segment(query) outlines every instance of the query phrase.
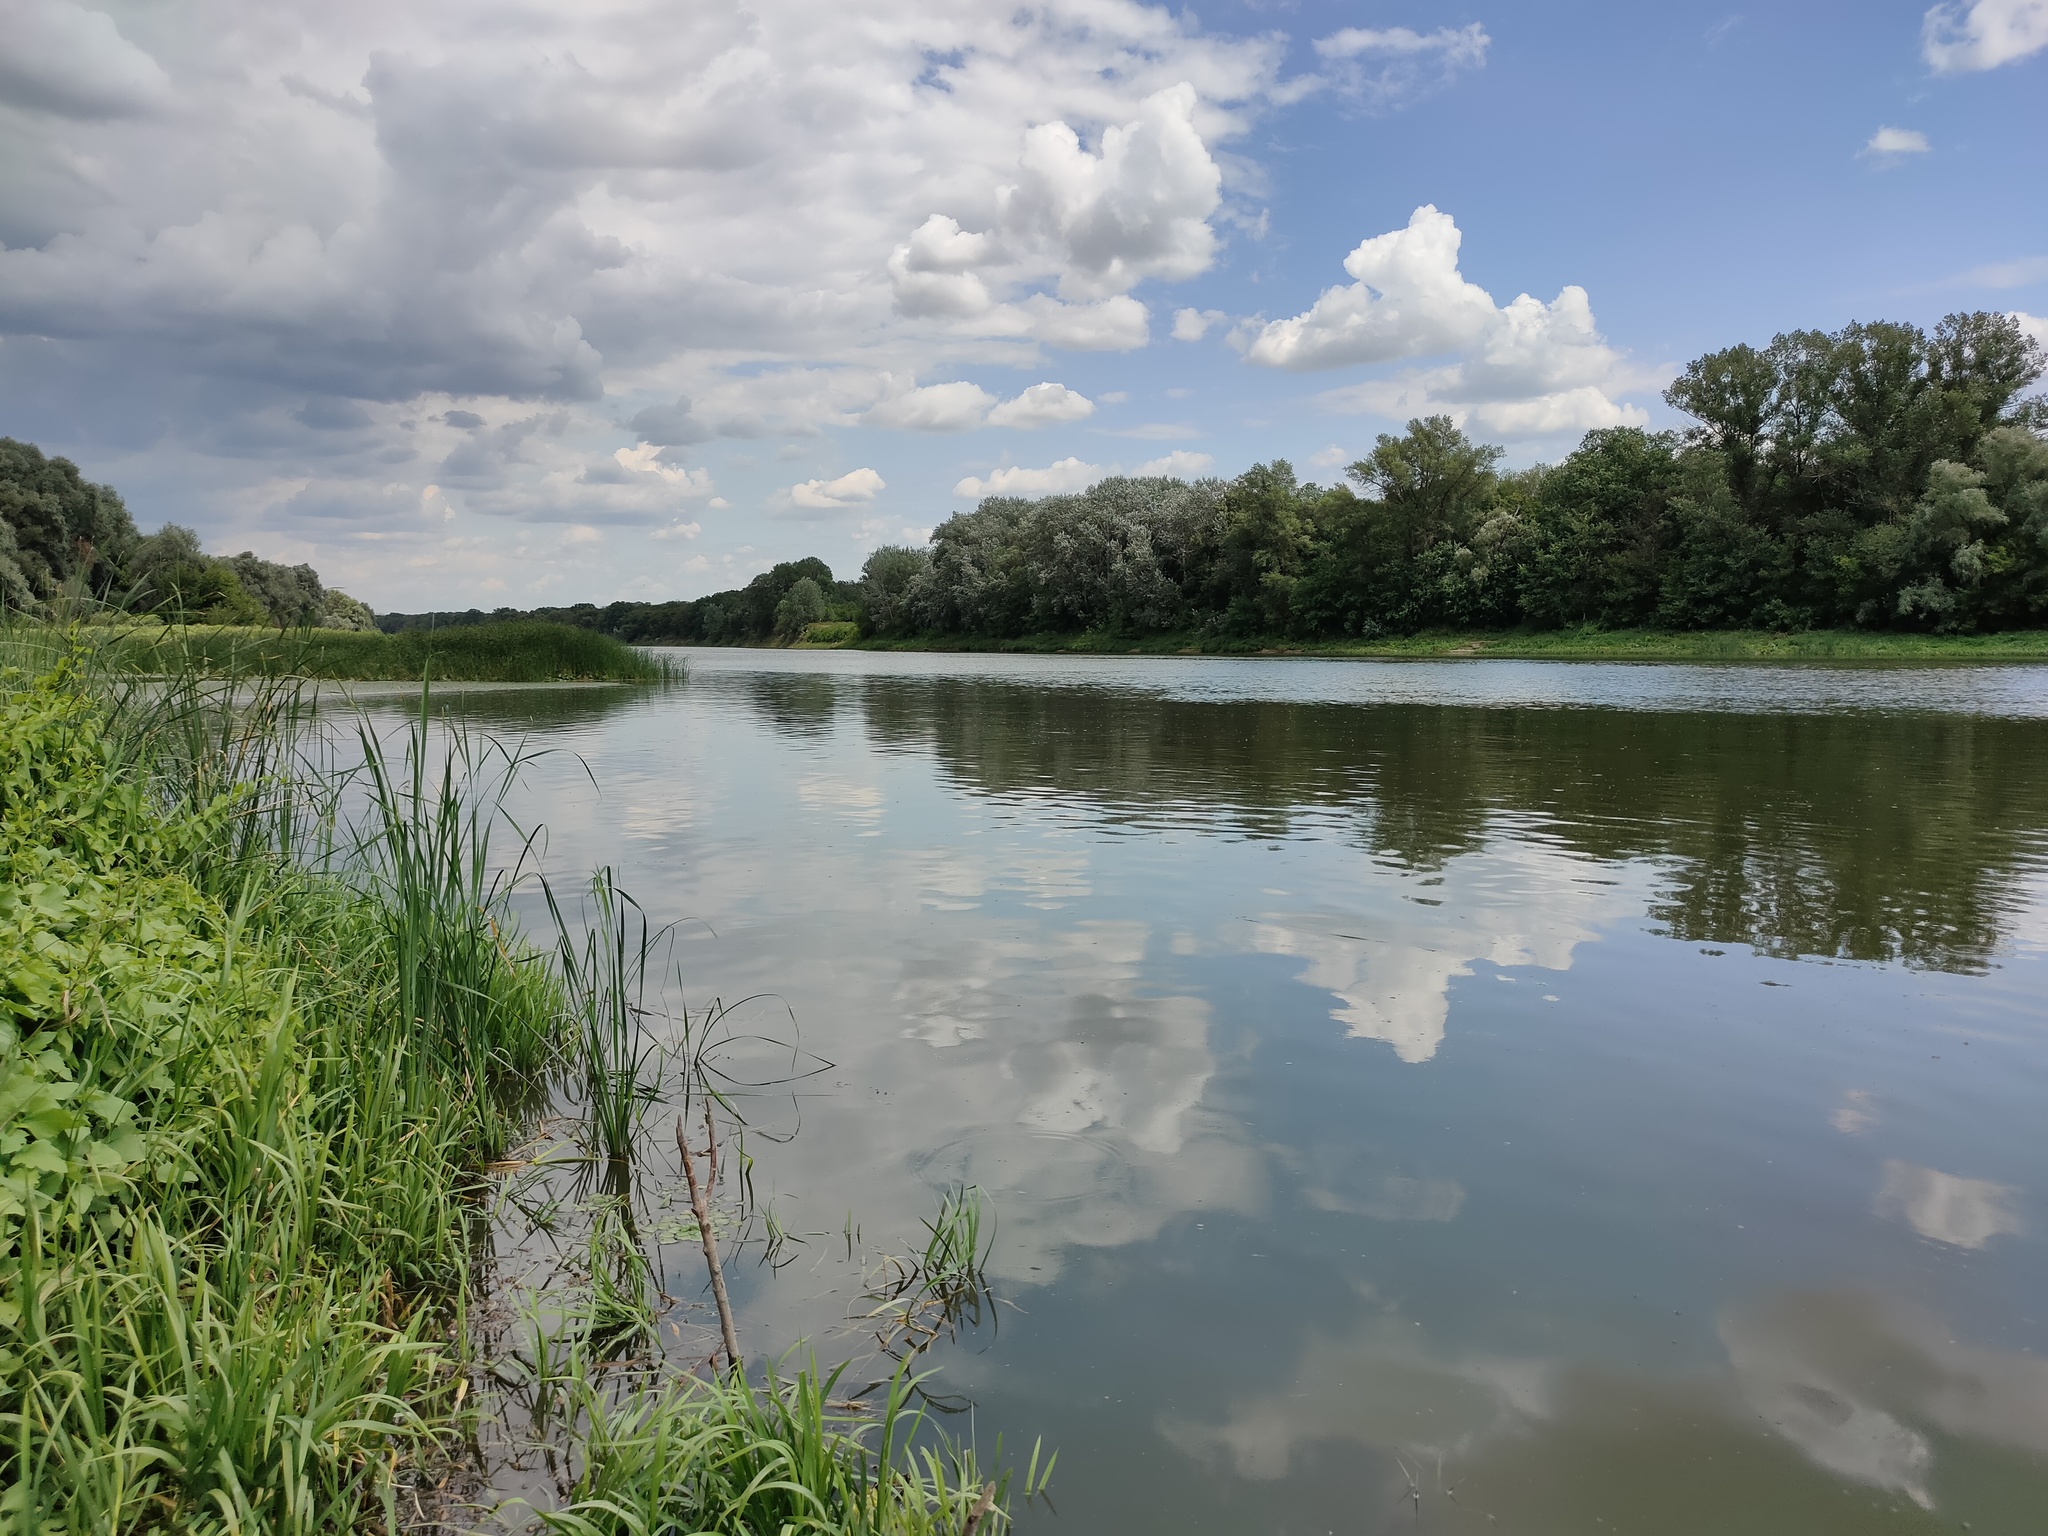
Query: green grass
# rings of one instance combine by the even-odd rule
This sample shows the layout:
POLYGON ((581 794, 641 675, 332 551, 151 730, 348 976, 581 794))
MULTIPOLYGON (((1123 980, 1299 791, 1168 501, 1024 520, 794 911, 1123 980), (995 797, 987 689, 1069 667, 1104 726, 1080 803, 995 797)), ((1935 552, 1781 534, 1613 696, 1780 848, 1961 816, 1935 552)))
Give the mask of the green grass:
POLYGON ((859 639, 859 624, 853 620, 819 621, 806 626, 801 636, 792 643, 792 648, 837 648, 845 646, 859 639))
POLYGON ((216 675, 252 675, 371 681, 418 681, 424 676, 437 681, 532 683, 567 681, 656 682, 671 676, 672 664, 592 630, 537 621, 518 621, 395 634, 320 630, 293 632, 201 625, 94 629, 110 664, 141 670, 170 671, 190 668, 216 675))
MULTIPOLYGON (((492 839, 518 755, 455 732, 437 738, 426 708, 395 747, 362 732, 368 811, 355 827, 336 826, 339 781, 318 771, 305 695, 286 681, 103 669, 104 650, 18 629, 1 634, 0 764, 0 1532, 320 1533, 392 1528, 435 1464, 467 1441, 466 1388, 502 1362, 477 1360, 466 1320, 484 1167, 529 1129, 551 1086, 584 1081, 591 1160, 616 1164, 637 1126, 648 1060, 637 1023, 646 944, 630 901, 599 876, 582 941, 565 922, 558 956, 535 950, 515 933, 492 839)), ((932 1443, 896 1395, 878 1426, 828 1411, 831 1379, 709 1381, 608 1369, 623 1342, 651 1338, 659 1280, 637 1251, 628 1178, 588 1231, 587 1296, 552 1303, 567 1323, 545 1383, 570 1409, 552 1420, 551 1456, 576 1472, 551 1526, 567 1531, 992 1533, 1006 1517, 1007 1479, 977 1474, 971 1451, 932 1443)), ((977 1252, 979 1216, 960 1208, 934 1228, 932 1266, 950 1275, 977 1252)))
POLYGON ((1043 654, 1242 655, 1431 659, 1438 658, 1497 658, 1632 661, 1932 661, 1975 662, 2048 661, 2048 629, 1977 635, 1936 635, 1854 631, 1809 632, 1598 630, 1434 632, 1369 640, 1296 641, 1274 638, 1223 638, 1200 634, 1125 635, 1101 631, 1041 634, 1010 638, 936 636, 907 639, 870 638, 852 643, 863 649, 1043 654))

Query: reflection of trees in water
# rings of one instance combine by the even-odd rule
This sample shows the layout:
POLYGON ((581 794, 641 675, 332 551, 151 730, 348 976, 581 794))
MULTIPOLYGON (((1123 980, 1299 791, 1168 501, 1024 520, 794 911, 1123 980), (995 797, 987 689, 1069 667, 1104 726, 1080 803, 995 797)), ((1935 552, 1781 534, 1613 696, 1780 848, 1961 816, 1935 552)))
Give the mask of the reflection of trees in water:
POLYGON ((744 698, 766 724, 779 733, 812 741, 828 734, 839 707, 859 688, 858 680, 803 673, 742 673, 708 678, 712 686, 735 691, 744 698))
MULTIPOLYGON (((437 718, 456 721, 469 728, 497 735, 515 736, 526 731, 543 732, 599 722, 634 709, 660 705, 667 690, 659 687, 588 684, 553 686, 464 687, 459 685, 435 685, 430 697, 430 712, 437 718)), ((379 721, 418 717, 419 699, 417 689, 361 689, 322 695, 323 711, 345 722, 354 706, 347 702, 351 695, 364 711, 379 721)))
POLYGON ((1984 966, 2018 902, 2021 867, 2048 827, 2048 787, 2036 772, 2045 730, 2035 723, 1969 717, 1683 713, 1184 701, 1129 694, 963 682, 867 680, 860 692, 871 737, 884 749, 930 748, 955 779, 979 793, 1078 796, 1112 818, 1222 824, 1246 836, 1281 836, 1308 819, 1344 818, 1372 854, 1426 870, 1501 835, 1503 817, 1533 819, 1518 835, 1543 837, 1600 860, 1656 859, 1670 872, 1650 915, 1681 940, 1749 944, 1769 953, 1892 960, 1952 971, 1984 966))

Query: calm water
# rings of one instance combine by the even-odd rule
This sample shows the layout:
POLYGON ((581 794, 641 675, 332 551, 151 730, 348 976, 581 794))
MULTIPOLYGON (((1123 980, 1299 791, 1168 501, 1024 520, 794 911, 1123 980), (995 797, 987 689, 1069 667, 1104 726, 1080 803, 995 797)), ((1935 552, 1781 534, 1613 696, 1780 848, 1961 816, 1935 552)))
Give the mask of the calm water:
MULTIPOLYGON (((596 689, 467 695, 475 719, 560 751, 533 765, 520 810, 547 823, 552 870, 608 863, 657 920, 690 919, 674 949, 689 1003, 766 994, 741 1012, 832 1063, 797 1094, 761 1099, 756 1184, 801 1243, 781 1271, 740 1262, 735 1292, 753 1354, 840 1331, 859 1291, 846 1223, 876 1252, 906 1245, 949 1183, 977 1183, 992 1201, 1000 1324, 933 1356, 981 1441, 1058 1446, 1057 1511, 1025 1515, 1025 1530, 1056 1533, 1845 1532, 2048 1529, 2048 672, 980 658, 691 651, 687 686, 660 695, 596 689)), ((701 1258, 685 1243, 663 1248, 671 1290, 699 1305, 701 1258)))

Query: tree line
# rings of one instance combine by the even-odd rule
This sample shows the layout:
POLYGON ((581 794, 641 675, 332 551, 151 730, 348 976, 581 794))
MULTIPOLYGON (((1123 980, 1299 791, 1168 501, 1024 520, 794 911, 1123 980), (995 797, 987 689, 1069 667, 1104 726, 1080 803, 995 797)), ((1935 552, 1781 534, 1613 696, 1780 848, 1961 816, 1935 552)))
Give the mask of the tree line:
MULTIPOLYGON (((1094 630, 1307 639, 1375 636, 1431 628, 1597 627, 1978 630, 2039 626, 2048 613, 2048 402, 2023 394, 2044 373, 2043 353, 2011 317, 1981 312, 1950 315, 1931 331, 1888 321, 1782 334, 1763 349, 1742 344, 1694 360, 1664 394, 1692 425, 1670 433, 1623 427, 1594 430, 1561 463, 1503 472, 1499 448, 1475 442, 1447 416, 1427 416, 1385 436, 1333 486, 1302 482, 1285 460, 1257 465, 1232 481, 1111 478, 1075 495, 991 498, 938 526, 927 548, 886 547, 871 554, 857 581, 842 583, 816 558, 779 564, 744 587, 689 602, 589 604, 532 613, 648 643, 757 644, 795 636, 818 619, 855 620, 871 636, 1005 636, 1094 630)), ((518 616, 508 610, 386 618, 391 627, 518 616)))
POLYGON ((374 625, 370 608, 338 590, 326 587, 310 564, 289 566, 265 560, 248 551, 227 558, 206 555, 194 531, 168 522, 153 535, 140 535, 120 496, 111 487, 88 482, 70 460, 45 455, 33 445, 0 437, 0 607, 40 618, 50 616, 70 599, 133 614, 208 623, 366 630, 374 625))

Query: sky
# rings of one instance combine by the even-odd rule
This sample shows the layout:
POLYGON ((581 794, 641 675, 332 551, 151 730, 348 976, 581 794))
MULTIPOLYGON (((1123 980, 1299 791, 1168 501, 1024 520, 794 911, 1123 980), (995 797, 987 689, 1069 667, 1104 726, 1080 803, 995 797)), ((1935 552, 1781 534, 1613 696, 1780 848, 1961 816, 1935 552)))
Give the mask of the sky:
POLYGON ((141 527, 184 523, 214 551, 302 562, 380 610, 686 598, 742 584, 775 561, 817 554, 846 578, 878 544, 913 543, 984 495, 1071 491, 1109 474, 1224 475, 1279 457, 1325 483, 1412 416, 1443 411, 1518 464, 1558 459, 1595 426, 1679 427, 1660 390, 1690 357, 1785 330, 1982 309, 2016 313, 2048 343, 2048 0, 1815 4, 1223 3, 1196 10, 1105 0, 976 5, 972 0, 353 0, 345 7, 297 0, 0 1, 0 434, 33 441, 121 491, 141 527))

